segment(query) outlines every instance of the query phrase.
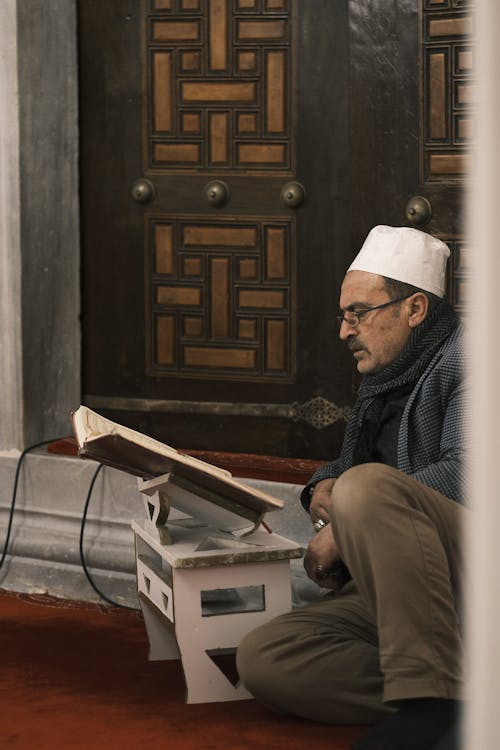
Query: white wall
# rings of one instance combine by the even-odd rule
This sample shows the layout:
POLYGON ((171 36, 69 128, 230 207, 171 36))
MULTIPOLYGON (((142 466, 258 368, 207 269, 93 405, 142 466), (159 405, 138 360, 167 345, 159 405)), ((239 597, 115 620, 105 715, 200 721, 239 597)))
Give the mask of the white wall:
POLYGON ((500 746, 500 712, 497 707, 500 683, 500 477, 498 469, 500 453, 499 429, 500 423, 500 299, 499 290, 500 268, 500 179, 500 145, 498 124, 500 115, 500 47, 498 43, 500 28, 500 3, 496 0, 479 0, 476 19, 478 23, 478 83, 480 91, 480 104, 477 122, 477 161, 471 179, 470 201, 471 219, 472 292, 470 306, 469 337, 472 353, 473 407, 473 433, 470 446, 473 518, 468 540, 467 556, 469 567, 465 598, 468 611, 468 650, 470 673, 471 704, 466 727, 465 750, 492 750, 500 746))

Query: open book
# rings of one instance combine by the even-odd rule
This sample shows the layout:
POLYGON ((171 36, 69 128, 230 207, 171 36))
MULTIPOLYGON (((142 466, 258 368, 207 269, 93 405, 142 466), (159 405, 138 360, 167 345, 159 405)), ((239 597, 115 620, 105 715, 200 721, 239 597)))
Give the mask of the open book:
POLYGON ((145 479, 149 479, 170 473, 170 480, 179 487, 227 509, 243 517, 256 521, 266 513, 283 507, 282 501, 232 478, 230 472, 195 458, 180 453, 175 449, 150 437, 107 419, 84 406, 80 406, 72 415, 73 429, 78 445, 80 456, 91 459, 145 479))

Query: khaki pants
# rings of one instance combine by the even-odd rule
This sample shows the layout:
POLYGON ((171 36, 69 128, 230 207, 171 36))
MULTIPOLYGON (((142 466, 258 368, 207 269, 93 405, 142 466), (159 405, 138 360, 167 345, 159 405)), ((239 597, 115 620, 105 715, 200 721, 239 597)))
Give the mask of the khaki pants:
POLYGON ((275 710, 329 723, 374 723, 392 711, 389 702, 401 699, 423 697, 462 698, 462 643, 459 619, 459 583, 461 576, 462 523, 467 511, 462 506, 395 469, 381 464, 365 464, 350 469, 337 480, 332 491, 330 516, 335 537, 344 561, 354 578, 339 593, 326 595, 319 601, 279 617, 251 632, 241 644, 236 657, 241 680, 257 698, 275 710))

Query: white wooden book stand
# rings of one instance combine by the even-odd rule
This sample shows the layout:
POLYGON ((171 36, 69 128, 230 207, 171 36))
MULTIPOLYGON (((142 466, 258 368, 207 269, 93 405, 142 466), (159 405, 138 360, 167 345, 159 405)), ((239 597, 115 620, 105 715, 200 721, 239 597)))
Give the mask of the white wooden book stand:
POLYGON ((234 654, 242 637, 252 629, 275 616, 291 609, 290 558, 301 557, 303 550, 296 543, 270 532, 261 520, 249 515, 246 508, 233 501, 187 484, 180 486, 176 477, 166 474, 150 480, 138 480, 139 489, 144 497, 146 521, 132 521, 136 544, 137 574, 139 598, 149 638, 151 660, 181 658, 187 690, 186 701, 192 703, 248 699, 252 697, 239 682, 234 665, 234 654))

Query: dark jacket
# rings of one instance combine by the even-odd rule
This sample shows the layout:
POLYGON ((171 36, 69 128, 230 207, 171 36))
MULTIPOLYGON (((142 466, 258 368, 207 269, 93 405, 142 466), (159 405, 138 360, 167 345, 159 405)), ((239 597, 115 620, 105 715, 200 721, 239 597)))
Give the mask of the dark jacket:
MULTIPOLYGON (((437 490, 453 500, 463 503, 465 455, 464 437, 467 415, 466 385, 464 377, 463 326, 458 326, 444 342, 416 384, 407 401, 400 424, 397 452, 397 468, 421 482, 437 490)), ((342 473, 340 457, 317 470, 304 490, 301 497, 304 507, 308 510, 312 488, 320 481, 327 478, 336 478, 342 473)))

